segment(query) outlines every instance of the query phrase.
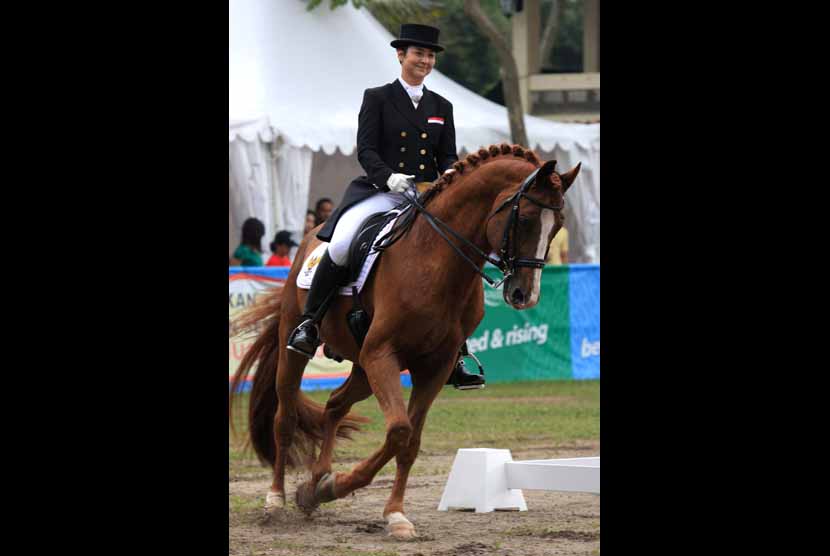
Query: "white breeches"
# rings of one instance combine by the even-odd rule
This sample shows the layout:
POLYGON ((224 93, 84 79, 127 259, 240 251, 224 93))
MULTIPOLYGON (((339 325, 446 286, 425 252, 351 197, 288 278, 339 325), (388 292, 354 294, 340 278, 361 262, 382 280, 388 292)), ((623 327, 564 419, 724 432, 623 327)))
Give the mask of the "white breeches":
POLYGON ((347 262, 349 247, 358 230, 364 221, 372 214, 390 210, 402 202, 404 198, 402 194, 387 192, 379 192, 350 207, 338 220, 328 248, 329 255, 332 261, 339 266, 344 266, 347 262))

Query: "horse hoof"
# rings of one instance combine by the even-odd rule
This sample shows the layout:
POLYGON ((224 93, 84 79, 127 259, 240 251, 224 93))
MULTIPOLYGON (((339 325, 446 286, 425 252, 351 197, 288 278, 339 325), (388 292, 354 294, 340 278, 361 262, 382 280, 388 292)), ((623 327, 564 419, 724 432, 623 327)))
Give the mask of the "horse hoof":
POLYGON ((314 493, 318 503, 328 502, 336 499, 337 497, 334 492, 335 480, 335 473, 327 473, 321 477, 316 486, 314 493))
POLYGON ((307 481, 298 486, 295 496, 295 500, 297 507, 307 515, 311 514, 320 506, 315 496, 315 488, 310 481, 307 481))
POLYGON ((387 526, 388 535, 398 540, 409 540, 417 537, 414 526, 401 512, 393 512, 388 515, 387 518, 388 525, 387 526))
POLYGON ((264 508, 266 512, 271 512, 278 509, 284 509, 286 506, 286 500, 284 492, 275 492, 269 491, 266 496, 265 506, 264 508))
POLYGON ((313 485, 310 480, 303 483, 298 487, 296 494, 296 502, 298 507, 306 514, 310 514, 319 507, 321 503, 335 500, 336 496, 334 492, 335 474, 331 473, 327 473, 320 478, 316 485, 313 485))

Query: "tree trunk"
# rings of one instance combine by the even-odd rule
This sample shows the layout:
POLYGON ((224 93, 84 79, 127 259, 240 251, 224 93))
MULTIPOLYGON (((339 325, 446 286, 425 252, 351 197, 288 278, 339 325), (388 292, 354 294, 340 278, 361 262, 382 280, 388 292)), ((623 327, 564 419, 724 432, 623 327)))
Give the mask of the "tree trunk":
POLYGON ((518 71, 511 49, 506 39, 498 30, 481 8, 479 0, 464 0, 464 11, 472 20, 476 26, 491 42, 495 48, 500 61, 504 97, 508 113, 511 135, 513 143, 532 148, 528 141, 524 123, 524 113, 520 98, 518 71))
POLYGON ((550 52, 554 45, 558 34, 559 25, 562 20, 562 15, 564 11, 564 0, 552 0, 552 5, 544 29, 540 49, 540 56, 539 58, 541 67, 544 68, 549 62, 550 56, 550 52))

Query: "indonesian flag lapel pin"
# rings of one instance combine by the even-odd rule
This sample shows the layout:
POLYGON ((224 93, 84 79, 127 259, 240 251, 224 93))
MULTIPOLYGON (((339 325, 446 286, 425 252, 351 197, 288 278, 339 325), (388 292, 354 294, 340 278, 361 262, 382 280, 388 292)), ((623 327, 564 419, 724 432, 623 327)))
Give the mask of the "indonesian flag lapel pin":
POLYGON ((444 118, 440 117, 436 117, 435 116, 431 117, 428 117, 427 123, 430 124, 438 124, 443 125, 444 123, 444 118))

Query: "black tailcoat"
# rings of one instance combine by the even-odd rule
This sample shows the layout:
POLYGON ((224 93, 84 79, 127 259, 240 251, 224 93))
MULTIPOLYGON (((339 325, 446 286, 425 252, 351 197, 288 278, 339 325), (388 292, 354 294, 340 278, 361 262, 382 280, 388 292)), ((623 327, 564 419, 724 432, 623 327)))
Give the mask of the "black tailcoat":
POLYGON ((422 97, 416 110, 409 96, 399 81, 395 81, 389 84, 365 90, 360 112, 357 139, 357 157, 367 175, 356 178, 349 185, 340 203, 317 235, 320 240, 329 242, 340 215, 351 206, 381 191, 389 191, 386 182, 392 173, 415 175, 414 182, 434 181, 458 159, 456 148, 452 103, 424 87, 422 97))

